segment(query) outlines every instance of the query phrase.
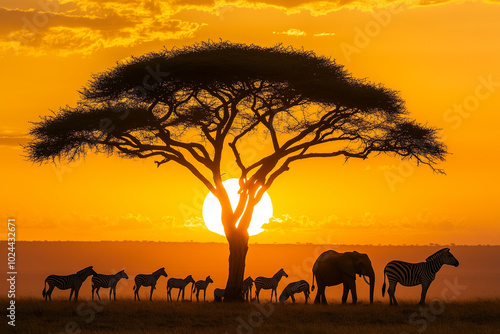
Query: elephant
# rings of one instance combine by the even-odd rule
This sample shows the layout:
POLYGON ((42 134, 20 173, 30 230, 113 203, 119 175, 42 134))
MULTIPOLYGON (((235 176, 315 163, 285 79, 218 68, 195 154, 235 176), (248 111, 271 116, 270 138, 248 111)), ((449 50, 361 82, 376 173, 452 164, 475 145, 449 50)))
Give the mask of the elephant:
POLYGON ((355 282, 356 278, 356 274, 363 278, 370 287, 370 304, 373 304, 373 298, 375 282, 375 276, 371 261, 367 254, 359 253, 355 251, 351 252, 339 253, 333 250, 328 250, 320 255, 314 264, 313 269, 313 282, 311 291, 314 291, 314 282, 315 276, 318 285, 318 289, 314 304, 327 304, 325 293, 325 286, 334 286, 343 283, 343 288, 342 304, 346 303, 349 291, 351 291, 352 299, 352 303, 356 305, 357 299, 356 286, 355 282), (370 282, 366 280, 365 276, 369 276, 370 282))

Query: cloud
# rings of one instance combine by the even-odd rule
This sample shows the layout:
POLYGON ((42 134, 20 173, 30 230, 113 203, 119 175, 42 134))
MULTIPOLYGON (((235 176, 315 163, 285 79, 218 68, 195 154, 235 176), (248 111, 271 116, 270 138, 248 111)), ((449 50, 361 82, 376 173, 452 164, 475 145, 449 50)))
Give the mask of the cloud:
POLYGON ((317 33, 312 36, 316 37, 320 37, 333 36, 336 34, 334 33, 320 32, 322 33, 317 33))
POLYGON ((179 39, 192 37, 204 24, 171 18, 172 12, 167 3, 159 3, 148 1, 127 1, 123 2, 103 1, 77 1, 71 2, 72 6, 56 6, 52 12, 44 8, 18 9, 0 8, 0 15, 3 19, 0 23, 0 50, 13 50, 32 55, 59 54, 63 56, 73 54, 89 55, 100 49, 112 47, 129 47, 142 43, 160 40, 179 39))
POLYGON ((430 212, 426 209, 419 212, 415 217, 403 217, 396 219, 389 220, 385 218, 380 214, 370 212, 366 212, 356 217, 339 217, 335 215, 329 216, 317 221, 312 220, 307 216, 293 217, 286 215, 271 218, 270 221, 262 226, 265 231, 272 232, 308 232, 321 231, 326 232, 344 230, 382 230, 405 229, 412 230, 412 233, 418 232, 462 230, 468 227, 465 222, 459 221, 453 221, 452 218, 430 212))
POLYGON ((19 148, 23 147, 22 146, 22 145, 26 145, 29 141, 29 137, 26 135, 15 131, 3 129, 4 130, 0 130, 0 146, 19 148))
POLYGON ((274 31, 273 34, 281 35, 298 36, 306 36, 307 34, 307 33, 301 30, 293 28, 290 29, 286 31, 280 32, 278 32, 274 31))
MULTIPOLYGON (((338 0, 332 1, 316 0, 155 0, 61 0, 57 1, 35 1, 23 4, 22 9, 0 8, 0 51, 12 50, 31 55, 44 55, 49 54, 66 55, 77 54, 88 55, 101 49, 115 47, 129 47, 148 42, 192 38, 204 27, 205 23, 175 19, 174 15, 186 10, 197 10, 221 17, 227 13, 239 8, 253 9, 257 10, 271 8, 283 11, 288 14, 306 12, 313 16, 324 15, 344 8, 366 10, 393 6, 399 3, 407 5, 407 1, 380 0, 376 1, 362 0, 338 0)), ((411 6, 426 6, 449 2, 453 0, 422 0, 413 2, 411 6)), ((307 32, 293 28, 276 34, 294 36, 306 36, 307 32)), ((312 35, 316 37, 333 36, 331 32, 323 32, 312 35)))

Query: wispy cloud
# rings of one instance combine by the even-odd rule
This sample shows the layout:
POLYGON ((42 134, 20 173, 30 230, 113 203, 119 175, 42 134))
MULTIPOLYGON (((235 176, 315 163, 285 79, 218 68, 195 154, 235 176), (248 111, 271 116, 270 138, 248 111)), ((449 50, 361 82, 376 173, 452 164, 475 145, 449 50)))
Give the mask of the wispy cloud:
POLYGON ((17 148, 21 148, 23 144, 24 145, 27 144, 30 138, 26 135, 15 131, 3 129, 4 130, 0 130, 0 146, 5 146, 17 148))
POLYGON ((307 34, 307 33, 301 30, 293 28, 290 29, 286 31, 278 32, 274 31, 273 34, 281 35, 298 36, 306 36, 307 34))
POLYGON ((317 33, 312 36, 317 37, 322 37, 333 36, 336 34, 331 32, 330 33, 326 32, 320 32, 322 33, 317 33))

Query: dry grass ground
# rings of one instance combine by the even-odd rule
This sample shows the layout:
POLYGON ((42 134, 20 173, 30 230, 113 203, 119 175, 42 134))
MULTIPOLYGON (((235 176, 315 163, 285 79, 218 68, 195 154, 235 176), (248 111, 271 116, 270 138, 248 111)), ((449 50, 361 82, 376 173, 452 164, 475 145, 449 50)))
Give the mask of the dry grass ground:
MULTIPOLYGON (((81 300, 75 303, 62 300, 47 302, 37 299, 17 299, 16 304, 16 333, 30 334, 47 333, 93 333, 97 334, 122 333, 242 333, 344 333, 348 334, 391 333, 455 333, 500 333, 500 300, 481 300, 465 302, 456 302, 447 304, 436 302, 421 308, 412 302, 403 303, 398 307, 391 307, 387 304, 378 302, 373 305, 359 304, 355 306, 334 304, 326 306, 320 305, 288 304, 282 305, 264 304, 229 304, 208 302, 204 303, 179 302, 169 303, 163 300, 151 302, 147 301, 119 300, 115 302, 93 302, 81 300)), ((9 300, 1 299, 1 305, 6 306, 9 300)))

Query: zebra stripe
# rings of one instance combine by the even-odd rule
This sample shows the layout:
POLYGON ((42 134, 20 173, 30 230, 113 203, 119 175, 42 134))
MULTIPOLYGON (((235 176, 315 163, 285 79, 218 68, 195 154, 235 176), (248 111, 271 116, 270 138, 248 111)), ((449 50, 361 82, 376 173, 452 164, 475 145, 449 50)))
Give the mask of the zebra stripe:
POLYGON ((253 285, 254 281, 249 275, 243 282, 243 287, 242 292, 244 301, 246 299, 247 302, 249 302, 251 297, 251 292, 253 285))
MULTIPOLYGON (((171 292, 172 289, 175 288, 179 289, 179 293, 177 299, 178 302, 180 296, 182 291, 182 300, 184 300, 184 297, 185 287, 190 283, 194 284, 195 282, 191 275, 188 275, 185 279, 181 279, 173 278, 169 279, 167 283, 167 302, 170 298, 170 301, 172 301, 171 292)), ((191 292, 191 301, 192 299, 192 290, 191 292)))
POLYGON ((139 294, 139 290, 141 286, 151 286, 150 296, 150 300, 152 300, 152 296, 154 289, 155 291, 157 281, 161 275, 162 276, 166 277, 168 276, 165 271, 165 267, 159 269, 153 273, 148 275, 144 274, 140 274, 136 276, 134 280, 135 284, 133 288, 134 292, 134 300, 137 300, 136 299, 140 301, 139 294))
POLYGON ((121 278, 129 279, 128 275, 123 270, 114 275, 109 275, 95 274, 92 278, 92 300, 94 300, 94 291, 95 291, 100 301, 101 299, 99 293, 99 288, 110 288, 109 301, 113 292, 114 296, 114 300, 116 300, 116 285, 121 278))
POLYGON ((53 275, 48 276, 45 281, 44 289, 42 295, 47 301, 47 296, 51 301, 51 295, 54 288, 56 287, 59 289, 64 290, 71 289, 69 300, 71 300, 74 292, 76 302, 78 299, 78 294, 82 284, 90 275, 94 275, 97 273, 93 270, 93 266, 89 266, 79 271, 75 274, 65 276, 53 275), (48 284, 49 288, 50 289, 46 290, 46 285, 48 284))
POLYGON ((214 291, 214 301, 217 302, 221 302, 224 297, 225 291, 225 289, 216 288, 214 291))
POLYGON ((209 277, 211 276, 207 276, 206 280, 202 280, 196 281, 196 282, 193 286, 193 291, 191 292, 196 292, 196 298, 198 302, 199 300, 199 294, 200 290, 203 290, 204 292, 204 302, 205 300, 206 292, 207 286, 208 288, 209 283, 213 283, 213 280, 209 277))
POLYGON ((289 297, 291 298, 293 303, 295 303, 294 293, 298 293, 303 292, 305 297, 305 302, 307 305, 309 299, 310 287, 308 282, 304 280, 299 280, 301 281, 293 282, 287 285, 280 296, 279 301, 280 303, 284 303, 289 297))
POLYGON ((458 261, 450 252, 450 248, 445 248, 426 258, 426 262, 414 263, 410 263, 402 261, 392 261, 388 263, 384 269, 384 283, 382 289, 382 296, 384 296, 386 287, 385 277, 387 276, 389 283, 388 293, 390 300, 390 305, 398 305, 395 296, 395 290, 397 283, 399 283, 404 286, 411 286, 422 285, 420 304, 424 306, 427 291, 430 285, 435 278, 436 274, 444 264, 452 265, 456 267, 460 264, 458 261))
POLYGON ((271 278, 269 278, 260 276, 255 279, 256 297, 257 301, 260 302, 259 297, 259 293, 261 289, 262 289, 266 290, 271 289, 271 301, 272 303, 273 292, 275 296, 275 300, 277 303, 277 292, 276 290, 280 281, 283 276, 288 277, 288 274, 282 269, 281 269, 271 278))

